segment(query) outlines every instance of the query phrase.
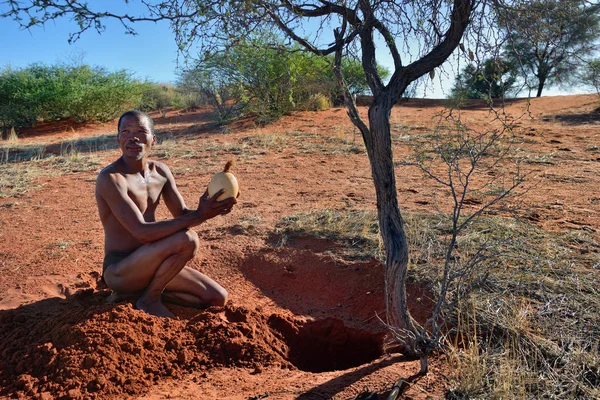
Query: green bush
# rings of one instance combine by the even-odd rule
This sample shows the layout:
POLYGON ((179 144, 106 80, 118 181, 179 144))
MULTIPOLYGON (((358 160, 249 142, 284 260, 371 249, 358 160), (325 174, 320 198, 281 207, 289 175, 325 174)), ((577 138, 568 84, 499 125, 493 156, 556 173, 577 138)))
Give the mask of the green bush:
POLYGON ((32 125, 43 117, 46 106, 52 100, 48 98, 52 91, 52 83, 44 75, 44 71, 34 65, 27 71, 12 70, 11 68, 5 68, 0 75, 0 124, 5 135, 12 127, 18 128, 32 125), (44 84, 47 80, 50 85, 44 84))
POLYGON ((133 79, 132 75, 126 71, 109 72, 101 67, 56 65, 32 64, 26 68, 17 70, 6 66, 0 73, 0 125, 5 133, 12 128, 29 127, 40 121, 74 117, 78 121, 107 121, 119 115, 123 110, 136 107, 141 103, 143 89, 147 86, 133 79))
POLYGON ((65 113, 61 117, 72 117, 79 121, 97 121, 104 122, 119 116, 124 110, 137 107, 141 100, 143 85, 133 79, 132 75, 124 70, 111 73, 100 67, 83 66, 67 69, 67 91, 65 99, 65 113))
POLYGON ((138 108, 143 111, 161 110, 169 107, 173 107, 177 100, 177 93, 174 87, 168 84, 159 84, 148 82, 143 84, 140 103, 138 108))
MULTIPOLYGON (((342 96, 333 72, 333 57, 324 57, 301 51, 299 47, 289 47, 284 42, 272 43, 272 35, 257 35, 240 41, 223 53, 205 55, 206 58, 195 67, 182 73, 177 86, 181 90, 194 90, 204 96, 216 108, 218 115, 224 115, 226 119, 243 111, 254 113, 258 123, 268 123, 294 110, 309 109, 325 109, 330 107, 333 99, 338 102, 342 96)), ((345 58, 342 62, 342 73, 352 94, 368 90, 365 74, 360 61, 345 58)), ((377 67, 384 79, 390 74, 384 68, 377 67)))
POLYGON ((516 70, 513 64, 501 59, 495 59, 491 58, 484 61, 482 65, 468 64, 457 77, 454 86, 451 91, 450 98, 459 100, 462 99, 486 99, 503 98, 508 94, 510 94, 516 82, 516 70))

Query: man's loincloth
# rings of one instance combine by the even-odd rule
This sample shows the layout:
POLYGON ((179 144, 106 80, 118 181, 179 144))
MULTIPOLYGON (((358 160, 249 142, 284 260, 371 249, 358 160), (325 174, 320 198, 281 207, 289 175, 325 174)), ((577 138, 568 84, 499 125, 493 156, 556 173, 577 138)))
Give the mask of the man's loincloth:
POLYGON ((103 264, 102 276, 103 276, 105 271, 110 265, 115 264, 119 262, 127 257, 133 253, 131 252, 122 252, 114 251, 116 252, 111 252, 105 255, 104 261, 103 264))

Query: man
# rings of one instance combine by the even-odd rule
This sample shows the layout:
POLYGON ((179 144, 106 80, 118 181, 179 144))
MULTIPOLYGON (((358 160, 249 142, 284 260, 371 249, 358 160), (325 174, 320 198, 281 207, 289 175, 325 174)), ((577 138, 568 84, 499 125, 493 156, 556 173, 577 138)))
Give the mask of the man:
POLYGON ((222 191, 210 198, 207 192, 201 197, 197 210, 188 209, 176 186, 173 176, 167 166, 160 162, 147 159, 156 140, 153 121, 147 114, 139 111, 128 111, 119 118, 117 139, 123 155, 100 172, 96 185, 96 199, 105 234, 105 257, 103 267, 103 278, 108 287, 120 295, 141 293, 135 307, 153 315, 167 317, 174 317, 161 300, 194 306, 224 305, 227 298, 226 290, 210 278, 185 264, 196 255, 199 244, 198 235, 191 228, 219 215, 227 214, 237 202, 232 198, 221 201, 216 201, 222 191), (172 215, 172 220, 156 221, 156 210, 161 198, 172 215))

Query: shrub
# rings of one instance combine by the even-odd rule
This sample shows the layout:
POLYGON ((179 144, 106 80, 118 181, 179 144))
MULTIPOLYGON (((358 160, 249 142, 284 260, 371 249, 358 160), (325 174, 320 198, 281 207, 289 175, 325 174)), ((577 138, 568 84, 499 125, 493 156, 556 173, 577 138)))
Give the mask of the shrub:
POLYGON ((484 61, 483 65, 468 64, 458 76, 452 89, 450 97, 454 99, 487 99, 502 98, 510 92, 515 84, 516 80, 516 70, 512 64, 504 60, 491 58, 484 61))
MULTIPOLYGON (((297 47, 291 47, 281 42, 271 45, 271 36, 255 35, 240 41, 223 53, 209 54, 193 68, 181 73, 177 87, 182 90, 193 90, 204 95, 216 109, 221 120, 228 120, 238 115, 242 111, 254 113, 257 123, 268 123, 294 110, 303 109, 326 109, 332 106, 330 99, 339 99, 342 93, 337 84, 333 71, 333 57, 323 57, 302 51, 297 47)), ((362 93, 368 89, 366 78, 360 62, 352 59, 342 59, 342 73, 351 93, 362 93)), ((378 70, 383 78, 388 75, 388 71, 378 66, 378 70)))
POLYGON ((150 82, 142 83, 141 100, 138 108, 143 111, 162 110, 166 108, 176 106, 177 98, 178 94, 173 86, 168 84, 158 84, 150 82))
POLYGON ((39 70, 34 64, 28 72, 16 70, 7 67, 0 74, 0 123, 3 133, 3 137, 7 135, 11 128, 16 128, 33 125, 43 114, 44 102, 47 101, 48 86, 41 83, 44 79, 38 75, 39 70))
POLYGON ((0 125, 5 134, 12 128, 29 127, 41 120, 48 120, 72 117, 79 121, 107 121, 117 116, 125 109, 139 106, 141 101, 144 84, 138 82, 126 71, 109 72, 103 67, 55 65, 33 64, 23 69, 15 70, 8 67, 0 72, 0 125))
POLYGON ((124 70, 110 73, 101 67, 82 66, 67 68, 66 72, 67 90, 65 100, 65 113, 60 117, 72 117, 79 121, 98 121, 102 122, 110 120, 116 117, 126 109, 137 107, 141 100, 143 85, 133 79, 132 75, 124 70))
POLYGON ((320 93, 318 93, 310 96, 304 104, 303 109, 308 110, 315 111, 319 111, 326 110, 331 108, 331 100, 326 96, 320 93))

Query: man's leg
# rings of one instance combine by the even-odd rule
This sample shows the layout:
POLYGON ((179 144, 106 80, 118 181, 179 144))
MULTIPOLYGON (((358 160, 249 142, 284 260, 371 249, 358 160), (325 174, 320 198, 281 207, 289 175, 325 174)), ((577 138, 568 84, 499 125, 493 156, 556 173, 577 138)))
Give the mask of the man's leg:
POLYGON ((216 294, 221 290, 226 293, 218 284, 191 268, 187 268, 183 271, 185 264, 194 257, 198 247, 198 236, 193 230, 185 230, 155 242, 143 245, 133 253, 118 263, 108 266, 104 273, 105 282, 113 290, 120 293, 131 293, 144 290, 136 305, 140 309, 154 315, 163 316, 172 316, 172 313, 161 303, 161 294, 173 279, 173 293, 187 298, 198 304, 205 303, 210 303, 218 298, 216 294), (174 280, 181 271, 182 277, 174 280))
POLYGON ((171 303, 192 307, 200 307, 213 305, 216 306, 224 306, 227 300, 227 291, 213 280, 204 274, 192 268, 186 266, 167 285, 163 294, 163 299, 171 303))

